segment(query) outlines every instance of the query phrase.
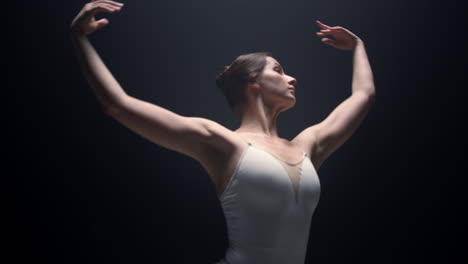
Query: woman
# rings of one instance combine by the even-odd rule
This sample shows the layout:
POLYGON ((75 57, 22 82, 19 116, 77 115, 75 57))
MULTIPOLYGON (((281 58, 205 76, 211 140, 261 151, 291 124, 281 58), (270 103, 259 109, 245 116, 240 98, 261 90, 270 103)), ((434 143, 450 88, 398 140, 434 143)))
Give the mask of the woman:
POLYGON ((295 90, 296 79, 286 74, 279 63, 267 51, 241 55, 217 75, 216 83, 226 97, 232 110, 242 119, 238 130, 232 131, 213 121, 203 118, 182 116, 158 106, 127 95, 106 67, 86 37, 109 23, 107 19, 95 20, 94 15, 98 12, 112 13, 121 10, 123 4, 106 0, 87 3, 73 21, 71 27, 71 36, 82 70, 106 113, 138 134, 159 145, 194 158, 204 167, 214 184, 226 218, 230 245, 225 258, 218 263, 304 263, 311 218, 320 197, 320 185, 317 172, 324 161, 352 135, 368 112, 376 98, 372 74, 362 40, 345 28, 329 26, 317 21, 321 31, 316 33, 324 43, 343 50, 352 50, 354 54, 354 68, 352 86, 352 95, 343 102, 323 121, 307 128, 290 141, 279 137, 277 132, 276 121, 279 114, 293 107, 296 101, 295 90), (331 34, 335 39, 324 38, 331 34))

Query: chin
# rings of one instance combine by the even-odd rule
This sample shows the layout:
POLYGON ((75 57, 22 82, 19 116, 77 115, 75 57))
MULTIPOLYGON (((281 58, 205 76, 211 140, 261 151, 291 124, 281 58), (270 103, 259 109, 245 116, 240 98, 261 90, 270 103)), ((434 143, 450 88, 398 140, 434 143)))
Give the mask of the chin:
POLYGON ((296 103, 295 97, 293 100, 289 100, 287 104, 282 111, 286 111, 294 107, 296 103))

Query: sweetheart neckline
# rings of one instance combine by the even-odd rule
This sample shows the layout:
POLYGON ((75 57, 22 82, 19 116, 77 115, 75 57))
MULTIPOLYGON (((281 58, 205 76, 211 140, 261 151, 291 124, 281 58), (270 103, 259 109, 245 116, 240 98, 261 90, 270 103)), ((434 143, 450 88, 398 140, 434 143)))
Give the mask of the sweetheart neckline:
MULTIPOLYGON (((303 168, 303 163, 307 155, 303 150, 303 155, 300 161, 294 163, 290 163, 283 160, 278 157, 274 154, 269 151, 250 142, 247 142, 248 144, 246 151, 249 147, 253 147, 265 153, 279 162, 281 162, 287 166, 291 168, 292 167, 300 166, 300 168, 303 168)), ((300 169, 300 173, 299 177, 298 182, 294 182, 294 181, 291 176, 286 167, 282 166, 284 169, 290 181, 289 182, 293 192, 296 204, 298 204, 299 196, 298 198, 300 188, 301 186, 300 182, 302 178, 302 169, 300 169)))
POLYGON ((291 163, 283 160, 273 153, 272 153, 264 148, 255 144, 251 143, 252 142, 247 142, 248 145, 254 147, 263 151, 267 153, 276 159, 290 166, 296 166, 304 162, 305 157, 307 157, 310 159, 307 154, 303 151, 302 150, 303 154, 301 160, 300 160, 297 162, 291 163))
MULTIPOLYGON (((277 157, 265 149, 256 145, 246 141, 247 145, 244 149, 241 155, 236 164, 233 174, 229 177, 228 182, 223 191, 219 197, 218 196, 219 200, 223 200, 225 194, 232 184, 233 181, 237 174, 239 168, 244 160, 247 153, 250 147, 253 147, 266 153, 277 160, 277 161, 281 161, 285 163, 287 165, 292 166, 288 163, 277 157)), ((297 162, 296 165, 303 162, 305 158, 306 157, 307 157, 315 172, 315 168, 309 156, 306 152, 302 151, 303 152, 303 156, 301 161, 297 162)), ((288 173, 288 178, 290 178, 289 175, 288 173)))

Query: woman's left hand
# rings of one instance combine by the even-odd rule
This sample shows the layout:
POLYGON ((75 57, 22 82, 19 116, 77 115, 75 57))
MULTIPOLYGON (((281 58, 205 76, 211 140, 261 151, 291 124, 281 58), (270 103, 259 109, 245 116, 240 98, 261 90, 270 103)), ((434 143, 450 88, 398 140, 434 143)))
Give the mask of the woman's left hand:
POLYGON ((319 27, 323 29, 319 32, 316 32, 317 36, 324 37, 331 34, 334 38, 334 40, 329 38, 322 38, 321 41, 338 49, 345 50, 353 50, 357 44, 361 39, 350 31, 349 30, 339 26, 331 27, 322 23, 317 20, 316 22, 319 27))

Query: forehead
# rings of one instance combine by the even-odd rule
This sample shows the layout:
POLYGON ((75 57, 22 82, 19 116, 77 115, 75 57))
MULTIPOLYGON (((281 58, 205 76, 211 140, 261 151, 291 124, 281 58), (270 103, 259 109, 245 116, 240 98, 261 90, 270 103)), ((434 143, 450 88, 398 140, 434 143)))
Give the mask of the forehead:
POLYGON ((272 67, 276 65, 280 65, 278 61, 272 57, 268 56, 266 58, 267 62, 267 66, 268 65, 272 67))

